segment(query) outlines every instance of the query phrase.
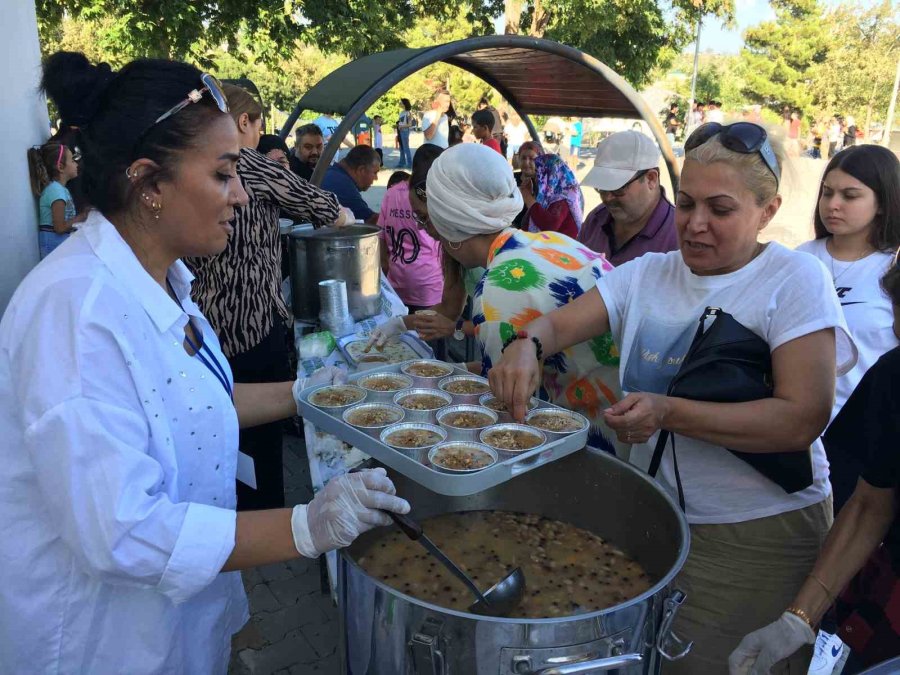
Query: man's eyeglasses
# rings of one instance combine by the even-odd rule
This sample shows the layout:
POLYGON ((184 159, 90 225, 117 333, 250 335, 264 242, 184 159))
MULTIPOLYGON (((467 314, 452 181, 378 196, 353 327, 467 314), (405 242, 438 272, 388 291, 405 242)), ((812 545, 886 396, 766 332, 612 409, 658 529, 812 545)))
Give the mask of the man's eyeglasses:
POLYGON ((899 246, 897 250, 895 253, 893 258, 892 267, 900 265, 900 248, 899 246))
POLYGON ((624 196, 631 185, 645 176, 649 171, 649 169, 638 171, 634 176, 618 189, 614 190, 602 190, 596 187, 595 189, 601 196, 604 194, 610 195, 618 198, 624 196))
POLYGON ((780 170, 774 151, 769 143, 766 130, 759 125, 749 122, 739 122, 728 125, 722 125, 716 122, 710 122, 699 127, 689 136, 684 145, 685 152, 689 151, 702 145, 718 134, 722 146, 741 154, 753 154, 758 152, 765 163, 776 179, 776 183, 780 185, 780 170))
POLYGON ((427 216, 423 217, 417 212, 413 210, 413 219, 420 228, 425 228, 427 224, 428 220, 427 216))

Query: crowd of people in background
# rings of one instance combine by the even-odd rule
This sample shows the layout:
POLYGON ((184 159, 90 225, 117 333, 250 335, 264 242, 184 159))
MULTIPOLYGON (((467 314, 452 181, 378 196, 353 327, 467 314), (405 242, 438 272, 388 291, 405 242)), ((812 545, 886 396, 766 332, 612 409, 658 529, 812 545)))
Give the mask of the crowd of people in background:
MULTIPOLYGON (((194 431, 224 452, 213 426, 152 428, 157 394, 190 372, 210 411, 234 404, 216 424, 227 426, 228 441, 254 461, 255 487, 238 482, 235 499, 224 496, 236 474, 232 465, 197 499, 205 504, 266 513, 255 523, 289 548, 252 541, 203 562, 210 574, 172 581, 172 595, 187 594, 218 583, 213 572, 331 550, 385 519, 372 509, 409 510, 381 473, 346 479, 321 499, 340 501, 353 493, 361 515, 339 534, 318 527, 331 513, 318 507, 285 516, 280 420, 292 414, 289 315, 283 294, 279 217, 337 228, 360 222, 380 229, 382 271, 409 311, 374 330, 370 343, 381 346, 406 330, 417 330, 441 354, 449 342, 471 338, 480 352, 467 368, 490 378, 493 392, 519 414, 533 391, 590 419, 590 444, 652 471, 680 501, 691 526, 691 554, 676 583, 689 594, 675 631, 697 644, 691 655, 665 672, 801 672, 813 657, 851 645, 850 673, 900 652, 900 522, 897 518, 900 354, 900 164, 891 151, 864 143, 852 115, 805 122, 800 111, 784 108, 780 144, 746 110, 730 125, 718 101, 697 102, 685 113, 673 102, 661 122, 669 143, 684 146, 683 174, 670 196, 661 182, 661 147, 639 128, 611 133, 597 144, 590 169, 579 182, 585 127, 571 118, 548 139, 531 138, 525 120, 482 99, 468 117, 458 114, 448 91, 436 90, 420 121, 405 97, 394 119, 376 115, 343 139, 332 164, 320 165, 340 123, 331 111, 293 130, 293 144, 262 132, 263 105, 251 92, 172 62, 136 62, 117 75, 70 55, 56 61, 44 86, 76 129, 80 107, 58 73, 75 70, 120 94, 89 113, 94 125, 79 137, 87 152, 87 204, 80 209, 68 187, 80 177, 79 144, 59 138, 27 151, 32 187, 39 209, 41 265, 10 305, 42 326, 41 283, 59 283, 52 265, 96 253, 97 263, 77 273, 104 285, 113 308, 131 291, 99 271, 104 264, 119 268, 167 331, 179 319, 165 376, 140 374, 140 391, 110 394, 92 373, 71 372, 72 397, 82 377, 124 411, 114 421, 148 447, 175 442, 202 450, 194 431), (720 307, 771 354, 770 395, 750 400, 674 398, 667 391, 706 307, 720 307), (822 175, 814 216, 815 239, 793 250, 757 237, 780 210, 784 158, 803 154, 830 159, 822 175), (808 481, 789 490, 784 474, 764 474, 746 455, 808 456, 808 481), (400 155, 378 209, 364 198, 385 165, 385 134, 400 155), (240 395, 252 386, 278 393, 273 409, 256 410, 240 395), (178 223, 203 218, 209 236, 179 234, 178 223), (205 154, 189 161, 178 154, 201 138, 205 154), (673 433, 672 451, 653 447, 662 428, 673 433), (601 203, 586 215, 583 189, 596 190, 601 203), (128 219, 133 213, 172 239, 172 243, 128 219), (136 118, 144 131, 115 135, 136 118), (425 141, 413 151, 410 133, 418 127, 425 141), (207 373, 222 390, 205 391, 207 373), (85 221, 94 229, 72 236, 85 221)), ((132 544, 149 568, 133 584, 160 584, 153 554, 177 544, 164 522, 132 544)), ((24 354, 18 367, 8 365, 0 397, 29 378, 29 348, 9 325, 0 328, 3 353, 24 354)), ((46 438, 63 442, 57 427, 88 443, 73 409, 68 420, 47 422, 46 438)), ((106 352, 118 383, 133 365, 111 338, 106 352)), ((161 408, 170 418, 194 412, 187 390, 161 408)), ((105 316, 98 318, 131 340, 127 310, 105 316)), ((37 391, 37 415, 54 416, 57 393, 37 391)), ((250 527, 244 518, 197 537, 231 536, 250 527)), ((9 434, 26 435, 20 420, 0 419, 9 434)), ((227 601, 237 592, 232 580, 213 589, 227 601)), ((92 506, 73 497, 82 518, 93 523, 92 506)), ((85 301, 79 284, 64 294, 74 306, 85 301)), ((37 511, 27 516, 48 533, 54 525, 37 511)), ((226 613, 231 631, 239 620, 239 602, 226 613)), ((111 414, 89 400, 83 405, 100 417, 111 414)), ((118 564, 115 552, 103 551, 103 564, 118 564)), ((26 469, 54 477, 50 465, 26 469)), ((189 657, 210 664, 222 654, 189 657)), ((132 517, 155 519, 149 506, 132 517)), ((61 548, 52 555, 79 565, 61 548)))

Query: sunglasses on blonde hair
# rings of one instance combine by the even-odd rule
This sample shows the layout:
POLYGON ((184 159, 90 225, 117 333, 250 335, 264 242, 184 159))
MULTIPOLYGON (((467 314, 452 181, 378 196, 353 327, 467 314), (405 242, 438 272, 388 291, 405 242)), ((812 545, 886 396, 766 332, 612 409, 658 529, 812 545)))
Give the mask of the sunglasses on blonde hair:
POLYGON ((699 127, 689 136, 684 145, 685 152, 692 150, 704 144, 716 136, 724 147, 740 154, 750 154, 759 153, 764 162, 776 179, 776 184, 780 184, 781 175, 776 156, 768 140, 768 134, 762 126, 748 122, 739 122, 728 125, 723 125, 716 122, 709 122, 699 127))

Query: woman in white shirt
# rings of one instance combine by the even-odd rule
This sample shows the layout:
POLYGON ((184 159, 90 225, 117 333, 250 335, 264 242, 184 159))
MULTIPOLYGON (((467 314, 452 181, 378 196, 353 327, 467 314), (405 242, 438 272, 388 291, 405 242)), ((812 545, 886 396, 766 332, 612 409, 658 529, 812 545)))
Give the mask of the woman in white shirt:
POLYGON ((213 255, 225 249, 234 208, 248 199, 235 173, 239 149, 238 133, 217 82, 190 65, 160 60, 137 60, 116 73, 90 64, 81 54, 57 53, 45 64, 44 85, 62 113, 78 107, 89 121, 82 134, 84 190, 94 209, 83 227, 54 258, 38 265, 18 287, 0 323, 0 458, 6 474, 0 490, 0 562, 5 582, 0 589, 0 651, 3 671, 38 673, 225 673, 233 635, 249 617, 238 569, 322 553, 348 543, 362 531, 390 521, 381 509, 404 512, 408 509, 382 471, 343 477, 330 483, 308 506, 235 514, 238 429, 297 414, 291 382, 236 385, 211 327, 190 298, 191 276, 180 257, 213 255))
MULTIPOLYGON (((606 423, 625 443, 633 443, 632 456, 648 455, 661 428, 673 433, 691 533, 691 553, 675 585, 688 593, 677 620, 676 633, 696 643, 688 658, 666 665, 665 673, 727 673, 727 657, 750 627, 758 628, 781 616, 785 597, 792 597, 813 565, 832 518, 826 464, 819 437, 829 418, 836 373, 851 367, 855 357, 837 301, 821 264, 774 243, 761 244, 756 237, 779 210, 780 163, 763 128, 747 122, 724 126, 707 123, 685 143, 686 157, 677 200, 676 222, 681 249, 667 254, 648 254, 602 275, 595 289, 525 327, 489 374, 493 391, 511 405, 517 419, 523 416, 525 403, 538 384, 540 368, 536 355, 540 347, 547 356, 611 330, 621 355, 620 377, 625 398, 605 412, 606 423), (679 367, 706 306, 719 307, 766 342, 772 353, 773 397, 741 403, 717 403, 666 396, 667 387, 679 367), (814 479, 808 488, 789 493, 731 453, 810 452, 814 479)), ((662 483, 674 493, 675 473, 670 445, 662 456, 662 483)), ((808 648, 775 672, 804 672, 811 654, 808 648)))
MULTIPOLYGON (((900 344, 893 330, 892 304, 879 283, 890 267, 893 255, 900 243, 900 160, 886 148, 874 145, 846 147, 829 161, 822 178, 814 220, 816 239, 798 246, 797 250, 812 254, 822 261, 831 278, 849 330, 860 355, 855 366, 837 379, 832 419, 836 416, 867 370, 885 353, 900 344)), ((833 467, 831 479, 835 492, 835 511, 841 507, 856 487, 856 475, 843 475, 833 467)), ((840 459, 828 457, 834 462, 840 459)))

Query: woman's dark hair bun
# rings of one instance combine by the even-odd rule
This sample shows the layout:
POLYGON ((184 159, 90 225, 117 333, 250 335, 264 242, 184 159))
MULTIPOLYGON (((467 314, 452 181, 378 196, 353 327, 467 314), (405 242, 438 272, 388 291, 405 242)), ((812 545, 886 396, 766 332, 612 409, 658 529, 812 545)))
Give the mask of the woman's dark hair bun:
POLYGON ((68 126, 83 127, 87 126, 97 110, 99 103, 106 88, 115 75, 107 63, 93 64, 82 53, 59 51, 46 58, 43 65, 43 74, 40 87, 45 94, 54 101, 58 109, 64 125, 68 126))

